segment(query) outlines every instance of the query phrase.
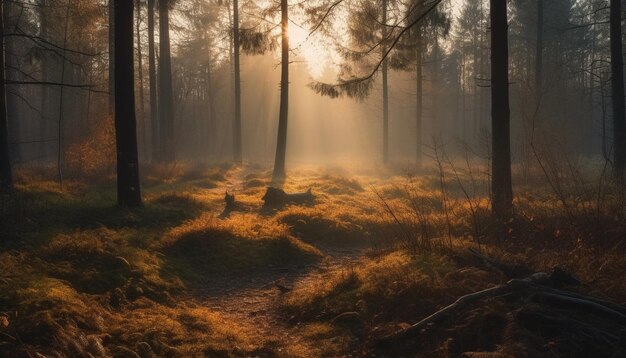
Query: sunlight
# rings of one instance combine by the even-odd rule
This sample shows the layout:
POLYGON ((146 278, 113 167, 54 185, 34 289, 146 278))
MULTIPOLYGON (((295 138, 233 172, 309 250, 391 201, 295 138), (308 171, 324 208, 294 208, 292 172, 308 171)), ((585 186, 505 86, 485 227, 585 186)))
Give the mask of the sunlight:
POLYGON ((495 1, 479 0, 181 0, 37 1, 6 1, 0 4, 0 28, 4 33, 0 69, 3 109, 0 113, 0 357, 441 357, 626 357, 626 190, 626 96, 624 91, 622 0, 495 1))
POLYGON ((331 51, 329 47, 323 45, 316 35, 309 36, 310 31, 297 25, 292 22, 289 28, 290 46, 297 54, 303 58, 307 65, 310 76, 316 78, 321 76, 327 66, 331 65, 332 61, 331 56, 331 51))

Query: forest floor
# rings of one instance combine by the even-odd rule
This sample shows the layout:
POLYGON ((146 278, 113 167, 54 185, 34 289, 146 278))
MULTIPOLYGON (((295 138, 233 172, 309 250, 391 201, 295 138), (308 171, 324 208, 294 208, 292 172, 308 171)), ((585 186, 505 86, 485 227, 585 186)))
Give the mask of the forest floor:
POLYGON ((18 170, 16 193, 0 198, 0 356, 33 357, 182 357, 193 356, 226 357, 431 356, 452 357, 621 356, 626 344, 626 322, 539 304, 531 299, 507 296, 486 298, 420 333, 420 337, 395 342, 394 346, 380 345, 380 338, 406 328, 464 295, 507 282, 510 277, 479 262, 467 249, 472 247, 499 260, 546 272, 558 265, 574 275, 584 284, 571 290, 620 303, 626 302, 626 260, 624 206, 611 188, 588 186, 588 197, 573 187, 554 194, 538 181, 516 187, 516 218, 501 224, 488 211, 487 183, 459 170, 427 170, 410 175, 408 170, 301 166, 291 171, 283 188, 288 192, 301 192, 311 188, 316 200, 311 205, 264 209, 262 198, 272 172, 261 166, 228 167, 176 166, 143 168, 144 207, 133 210, 117 208, 111 178, 64 182, 63 189, 41 171, 25 168, 18 170), (238 210, 223 214, 225 192, 236 195, 238 210), (592 324, 592 332, 579 327, 580 321, 592 324), (548 317, 546 325, 530 318, 548 317), (576 318, 563 327, 564 316, 576 318))

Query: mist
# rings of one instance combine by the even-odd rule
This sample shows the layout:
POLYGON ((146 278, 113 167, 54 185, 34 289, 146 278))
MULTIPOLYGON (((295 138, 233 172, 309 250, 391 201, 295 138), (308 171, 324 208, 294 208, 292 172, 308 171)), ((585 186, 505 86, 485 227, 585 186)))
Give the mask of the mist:
POLYGON ((0 357, 302 357, 626 357, 626 184, 626 97, 624 77, 624 26, 621 0, 0 0, 0 357))

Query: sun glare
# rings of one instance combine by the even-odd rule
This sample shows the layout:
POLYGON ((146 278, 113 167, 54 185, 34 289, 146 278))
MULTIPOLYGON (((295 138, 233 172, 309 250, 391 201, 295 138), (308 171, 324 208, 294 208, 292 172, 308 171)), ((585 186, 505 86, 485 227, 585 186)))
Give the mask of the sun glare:
POLYGON ((289 30, 290 46, 292 51, 306 63, 310 75, 314 78, 320 78, 326 69, 333 66, 334 60, 335 52, 331 44, 326 43, 321 37, 316 34, 311 35, 309 30, 290 22, 289 30))

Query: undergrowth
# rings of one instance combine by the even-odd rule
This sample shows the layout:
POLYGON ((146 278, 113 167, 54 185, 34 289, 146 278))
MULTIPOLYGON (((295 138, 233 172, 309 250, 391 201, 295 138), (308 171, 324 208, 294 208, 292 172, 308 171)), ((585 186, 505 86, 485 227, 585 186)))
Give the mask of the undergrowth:
MULTIPOLYGON (((116 207, 113 184, 105 179, 91 184, 77 180, 67 180, 62 188, 40 170, 28 169, 18 170, 16 192, 0 199, 0 356, 181 356, 314 356, 369 355, 377 338, 415 322, 463 295, 504 282, 504 276, 477 268, 466 250, 470 246, 506 262, 521 263, 546 272, 556 265, 567 269, 585 283, 585 290, 597 296, 620 301, 626 300, 626 283, 618 279, 626 269, 622 240, 625 235, 623 193, 606 180, 577 174, 576 185, 567 185, 566 175, 550 176, 552 185, 533 183, 516 186, 515 218, 501 223, 491 217, 487 185, 479 170, 441 157, 439 167, 421 172, 419 176, 389 171, 380 175, 331 173, 310 167, 298 170, 284 186, 288 193, 312 189, 316 204, 307 208, 291 206, 269 213, 261 210, 263 192, 270 181, 268 169, 224 166, 208 168, 194 165, 151 166, 143 169, 144 207, 131 210, 116 207), (226 319, 198 294, 227 280, 276 279, 276 272, 297 272, 303 275, 279 299, 279 315, 300 339, 290 343, 253 335, 244 323, 226 319), (225 192, 234 193, 242 209, 220 220, 225 192), (325 255, 350 256, 348 261, 327 267, 325 255)), ((552 351, 535 348, 545 343, 510 318, 508 304, 490 300, 458 320, 449 330, 436 332, 430 341, 409 348, 425 356, 457 356, 465 352, 521 352, 528 357, 552 351)))

